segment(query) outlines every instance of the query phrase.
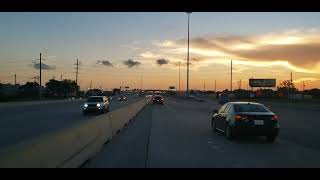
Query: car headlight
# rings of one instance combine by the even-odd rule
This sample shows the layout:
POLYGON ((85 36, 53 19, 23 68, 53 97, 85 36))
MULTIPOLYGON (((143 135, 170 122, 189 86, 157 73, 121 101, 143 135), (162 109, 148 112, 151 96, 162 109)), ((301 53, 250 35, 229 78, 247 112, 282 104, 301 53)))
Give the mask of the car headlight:
POLYGON ((87 108, 88 106, 88 104, 84 104, 84 107, 87 108))
POLYGON ((98 102, 97 107, 100 107, 102 105, 99 103, 98 102))

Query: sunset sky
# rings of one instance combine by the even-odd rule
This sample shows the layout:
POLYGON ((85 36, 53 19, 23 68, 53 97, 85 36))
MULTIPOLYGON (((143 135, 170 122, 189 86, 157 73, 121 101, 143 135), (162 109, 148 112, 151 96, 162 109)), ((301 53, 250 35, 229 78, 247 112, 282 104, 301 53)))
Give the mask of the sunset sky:
MULTIPOLYGON (((171 85, 178 87, 178 63, 181 62, 181 87, 186 88, 187 32, 187 14, 182 12, 176 13, 154 13, 148 12, 142 13, 102 13, 75 13, 68 12, 64 13, 0 13, 0 77, 1 83, 14 83, 14 74, 17 74, 17 83, 23 84, 27 81, 33 81, 32 77, 39 75, 38 64, 39 53, 44 54, 43 84, 53 77, 59 80, 62 73, 64 78, 75 79, 75 65, 76 59, 80 60, 79 83, 82 89, 88 89, 91 79, 93 88, 109 89, 126 85, 132 88, 140 88, 140 79, 141 73, 143 78, 143 88, 167 89, 171 85)), ((233 59, 234 74, 233 79, 233 88, 239 88, 238 81, 242 80, 242 88, 247 88, 248 78, 275 78, 279 81, 290 79, 290 72, 293 72, 293 80, 297 88, 301 90, 301 81, 305 81, 306 89, 315 88, 320 88, 320 13, 207 13, 195 12, 190 15, 190 88, 202 90, 205 82, 207 90, 213 90, 215 79, 217 83, 217 90, 230 89, 230 59, 233 59)))

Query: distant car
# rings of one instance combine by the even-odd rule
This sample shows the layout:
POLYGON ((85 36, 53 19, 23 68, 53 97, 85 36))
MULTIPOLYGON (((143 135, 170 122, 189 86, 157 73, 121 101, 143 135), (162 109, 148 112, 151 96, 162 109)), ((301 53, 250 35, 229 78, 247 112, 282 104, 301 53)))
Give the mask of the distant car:
POLYGON ((118 99, 118 101, 126 101, 126 97, 124 96, 120 96, 118 99))
POLYGON ((278 135, 279 131, 279 126, 278 119, 277 115, 272 112, 266 107, 262 104, 250 102, 228 102, 222 106, 219 110, 215 109, 212 115, 211 122, 212 129, 215 131, 221 131, 226 135, 227 139, 231 139, 236 136, 244 135, 255 136, 266 136, 267 141, 272 142, 275 140, 278 135))
POLYGON ((105 113, 109 111, 109 102, 107 97, 105 96, 89 96, 87 100, 83 105, 83 114, 85 115, 90 112, 96 112, 105 113))
POLYGON ((164 100, 162 96, 158 95, 157 95, 153 97, 152 100, 153 104, 159 104, 164 105, 164 100))

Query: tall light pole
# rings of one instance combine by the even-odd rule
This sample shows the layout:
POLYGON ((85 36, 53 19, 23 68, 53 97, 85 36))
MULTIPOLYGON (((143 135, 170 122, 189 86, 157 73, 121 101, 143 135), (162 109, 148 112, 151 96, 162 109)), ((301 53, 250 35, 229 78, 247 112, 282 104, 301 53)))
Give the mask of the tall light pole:
POLYGON ((180 85, 180 68, 181 62, 178 63, 179 67, 179 94, 181 92, 180 85))
POLYGON ((41 53, 40 54, 40 60, 39 58, 40 62, 39 66, 40 68, 39 69, 40 73, 38 74, 40 74, 39 79, 39 99, 41 99, 41 87, 42 83, 41 85, 42 79, 42 73, 41 72, 42 68, 42 64, 41 53))
POLYGON ((187 94, 189 94, 189 19, 191 12, 187 12, 188 16, 188 45, 187 60, 187 94))
POLYGON ((232 58, 231 61, 231 80, 230 85, 231 87, 229 88, 231 88, 230 92, 232 92, 232 58))

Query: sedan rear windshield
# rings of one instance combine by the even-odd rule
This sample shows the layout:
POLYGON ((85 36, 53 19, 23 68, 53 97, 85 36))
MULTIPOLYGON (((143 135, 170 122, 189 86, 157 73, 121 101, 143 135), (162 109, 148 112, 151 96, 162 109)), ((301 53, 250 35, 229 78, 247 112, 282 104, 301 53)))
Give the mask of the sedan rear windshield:
POLYGON ((160 96, 155 96, 154 99, 159 100, 163 98, 160 96))
POLYGON ((103 102, 103 98, 101 97, 91 97, 87 99, 87 102, 103 102))
POLYGON ((235 104, 234 107, 235 112, 269 112, 268 109, 261 105, 251 104, 235 104))

